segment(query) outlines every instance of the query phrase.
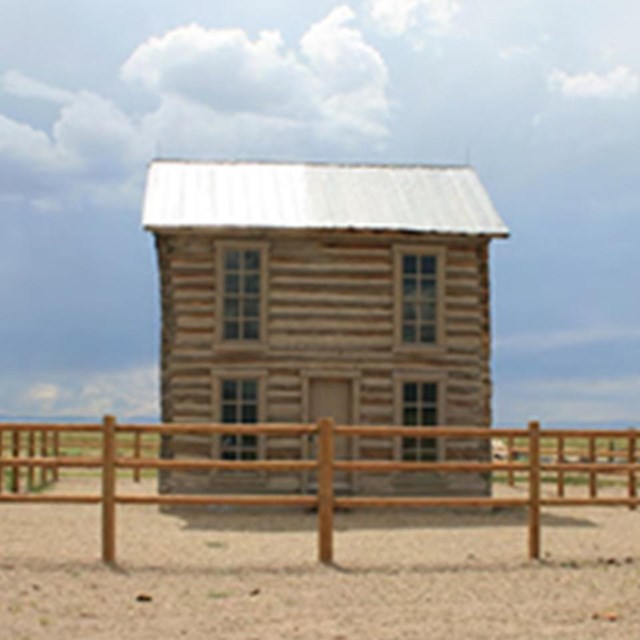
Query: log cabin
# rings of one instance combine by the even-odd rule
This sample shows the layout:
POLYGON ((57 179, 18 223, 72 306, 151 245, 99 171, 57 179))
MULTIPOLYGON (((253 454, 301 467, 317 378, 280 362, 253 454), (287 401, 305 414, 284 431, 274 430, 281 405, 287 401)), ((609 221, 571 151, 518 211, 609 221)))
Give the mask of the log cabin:
MULTIPOLYGON (((149 166, 143 213, 144 228, 154 234, 159 268, 162 321, 161 372, 161 414, 163 422, 306 423, 331 415, 338 424, 491 426, 491 414, 489 241, 509 235, 472 167, 464 166, 380 165, 157 160, 149 166)), ((173 436, 163 440, 162 456, 242 460, 303 458, 313 455, 313 439, 230 435, 216 436, 173 436)), ((485 495, 491 492, 488 477, 480 473, 350 474, 336 474, 336 492, 367 495, 485 495)), ((336 457, 418 461, 489 458, 487 440, 336 438, 336 457)), ((173 472, 161 473, 161 492, 313 492, 316 487, 311 473, 173 472)))

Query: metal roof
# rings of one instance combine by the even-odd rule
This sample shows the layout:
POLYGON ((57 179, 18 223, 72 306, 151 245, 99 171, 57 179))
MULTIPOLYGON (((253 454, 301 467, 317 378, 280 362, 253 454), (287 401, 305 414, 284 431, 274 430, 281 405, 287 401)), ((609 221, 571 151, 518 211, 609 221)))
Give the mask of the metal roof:
POLYGON ((143 225, 150 230, 186 228, 245 227, 386 229, 424 232, 507 236, 509 231, 496 212, 475 171, 467 166, 377 165, 350 165, 250 162, 205 162, 156 160, 149 167, 143 212, 143 225))

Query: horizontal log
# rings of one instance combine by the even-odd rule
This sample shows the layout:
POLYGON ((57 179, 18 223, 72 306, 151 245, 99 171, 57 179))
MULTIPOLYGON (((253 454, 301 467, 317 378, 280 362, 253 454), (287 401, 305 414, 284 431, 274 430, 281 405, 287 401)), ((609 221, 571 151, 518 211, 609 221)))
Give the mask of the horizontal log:
POLYGON ((361 471, 377 473, 404 472, 475 472, 498 471, 527 471, 529 467, 524 463, 484 462, 476 462, 472 461, 466 462, 400 462, 394 461, 390 462, 382 461, 356 460, 358 461, 336 461, 333 466, 336 471, 361 471))
POLYGON ((116 503, 123 504, 144 504, 151 505, 155 504, 168 505, 214 505, 247 506, 295 506, 312 507, 316 506, 318 501, 316 496, 290 495, 261 495, 239 494, 235 495, 223 494, 216 495, 210 494, 204 495, 164 494, 162 495, 116 495, 116 503))
POLYGON ((27 503, 58 503, 81 504, 96 504, 102 502, 102 497, 98 495, 59 494, 45 494, 41 493, 33 494, 18 494, 2 493, 0 496, 0 502, 27 503))
POLYGON ((13 430, 22 431, 39 431, 58 432, 67 431, 71 433, 78 432, 102 432, 102 425, 98 423, 40 423, 31 422, 27 423, 15 422, 0 422, 0 432, 13 430))
POLYGON ((231 461, 227 460, 197 459, 181 459, 161 460, 153 458, 146 458, 138 459, 119 456, 116 460, 116 467, 130 469, 139 468, 185 470, 214 470, 237 471, 267 471, 275 473, 294 471, 308 471, 316 469, 319 464, 314 460, 259 460, 253 461, 243 460, 231 461))
POLYGON ((83 457, 75 456, 73 457, 27 457, 1 458, 0 463, 6 467, 23 467, 32 468, 36 467, 53 468, 98 468, 102 466, 102 462, 101 458, 91 457, 83 457))
POLYGON ((618 497, 552 497, 546 498, 540 500, 542 506, 560 507, 563 506, 636 506, 640 505, 640 498, 618 497))
POLYGON ((607 463, 587 462, 581 463, 564 462, 560 463, 544 463, 540 465, 542 471, 586 472, 618 473, 628 471, 640 471, 640 463, 631 464, 625 463, 607 463))
POLYGON ((277 424, 273 423, 265 424, 221 424, 201 423, 181 424, 173 423, 155 424, 151 423, 130 424, 116 424, 116 432, 179 434, 213 434, 228 433, 249 435, 253 434, 268 435, 291 435, 316 433, 317 429, 316 424, 293 424, 289 423, 277 424))
POLYGON ((477 427, 414 427, 392 426, 344 426, 340 425, 335 428, 335 435, 375 437, 396 437, 435 438, 439 437, 456 438, 483 438, 485 439, 494 437, 492 429, 477 427))
POLYGON ((461 497, 336 497, 334 503, 337 508, 373 508, 386 507, 411 508, 434 507, 481 507, 490 508, 503 507, 526 506, 529 502, 527 498, 461 497))

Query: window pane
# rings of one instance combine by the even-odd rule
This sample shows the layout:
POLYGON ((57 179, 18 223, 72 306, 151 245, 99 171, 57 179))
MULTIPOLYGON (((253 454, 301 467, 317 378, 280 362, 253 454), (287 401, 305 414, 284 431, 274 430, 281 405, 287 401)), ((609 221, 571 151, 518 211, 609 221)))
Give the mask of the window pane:
POLYGON ((424 322, 434 322, 436 318, 436 306, 434 302, 424 302, 426 303, 421 303, 419 307, 420 311, 421 320, 424 322))
POLYGON ((224 460, 236 460, 237 458, 236 453, 234 449, 223 449, 221 457, 224 460))
POLYGON ((224 339, 238 339, 239 335, 239 326, 238 322, 234 321, 225 321, 224 324, 224 339))
POLYGON ((255 447, 257 444, 256 440, 256 436, 250 435, 244 435, 242 436, 241 437, 241 446, 244 447, 255 447))
POLYGON ((224 434, 221 439, 221 446, 224 448, 234 447, 237 443, 236 436, 231 434, 224 434))
POLYGON ((256 294, 260 292, 260 278, 259 274, 251 274, 245 275, 244 282, 244 292, 256 294))
POLYGON ((425 408, 422 410, 421 423, 424 426, 433 426, 437 424, 437 414, 435 408, 425 408))
POLYGON ((222 409, 222 423, 237 423, 236 416, 236 406, 232 404, 223 404, 222 409))
POLYGON ((435 326, 431 324, 422 324, 420 327, 420 343, 435 343, 435 326))
POLYGON ((241 422, 246 424, 257 423, 257 409, 256 405, 250 404, 246 405, 243 405, 241 409, 241 422))
POLYGON ((259 340, 259 323, 256 321, 245 321, 243 328, 243 339, 250 340, 259 340))
POLYGON ((437 385, 433 383, 422 383, 422 399, 423 403, 435 403, 437 400, 437 385))
POLYGON ((260 307, 258 298, 245 298, 243 302, 243 314, 245 318, 259 318, 259 307, 260 307))
POLYGON ((243 460, 257 460, 257 452, 250 450, 243 450, 240 454, 240 459, 243 460))
POLYGON ((237 384, 235 380, 224 380, 222 384, 222 400, 224 401, 235 402, 237 397, 237 384))
POLYGON ((412 343, 416 342, 416 326, 413 324, 404 323, 403 325, 402 334, 403 342, 408 343, 412 343))
POLYGON ((224 298, 224 318, 238 318, 239 314, 239 303, 238 299, 234 298, 224 298))
POLYGON ((226 274, 224 281, 225 293, 239 293, 239 276, 236 274, 226 274))
POLYGON ((403 296, 406 298, 415 297, 417 292, 417 282, 415 278, 403 278, 403 296))
POLYGON ((416 383, 405 383, 403 386, 403 401, 406 403, 413 403, 417 402, 418 392, 417 394, 418 386, 416 383))
POLYGON ((422 277, 420 281, 420 294, 422 298, 435 298, 436 292, 436 283, 434 279, 422 277))
POLYGON ((436 270, 436 260, 435 256, 421 256, 421 274, 435 274, 436 270))
POLYGON ((235 250, 226 250, 224 253, 224 270, 239 270, 240 260, 239 252, 235 250))
POLYGON ((257 250, 248 250, 244 252, 244 268, 247 270, 258 270, 260 265, 260 252, 257 250))
POLYGON ((257 381, 253 380, 243 380, 242 383, 242 401, 257 401, 257 381))
POLYGON ((405 302, 403 305, 403 321, 415 321, 417 318, 417 313, 416 315, 417 308, 415 303, 411 302, 405 302))
POLYGON ((413 274, 417 273, 417 256, 413 255, 404 255, 402 259, 402 270, 403 274, 413 274))
POLYGON ((407 450, 408 449, 403 449, 402 456, 402 460, 408 462, 415 462, 417 459, 417 453, 415 450, 411 449, 407 450))
POLYGON ((403 424, 406 426, 417 426, 418 422, 418 412, 416 408, 410 407, 405 407, 403 411, 403 424))

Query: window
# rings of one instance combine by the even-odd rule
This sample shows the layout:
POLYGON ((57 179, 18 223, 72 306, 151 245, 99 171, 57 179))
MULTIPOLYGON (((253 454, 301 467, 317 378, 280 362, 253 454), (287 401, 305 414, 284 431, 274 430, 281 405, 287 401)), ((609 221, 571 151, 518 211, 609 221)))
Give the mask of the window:
MULTIPOLYGON (((402 381, 402 425, 407 426, 434 426, 438 424, 438 383, 424 382, 402 381)), ((403 461, 435 461, 438 457, 437 438, 402 438, 401 447, 401 457, 403 461)))
MULTIPOLYGON (((241 423, 248 424, 258 422, 259 406, 259 381, 255 379, 221 379, 220 384, 220 421, 226 424, 241 423)), ((225 460, 258 460, 258 438, 254 435, 245 435, 223 434, 220 440, 220 457, 225 460)))
POLYGON ((442 248, 427 249, 419 247, 398 247, 395 253, 395 302, 396 344, 403 347, 432 346, 442 342, 442 327, 443 259, 444 254, 442 248))
POLYGON ((252 243, 231 244, 219 242, 217 263, 218 275, 218 341, 227 345, 243 346, 260 344, 265 340, 266 330, 265 324, 266 286, 266 253, 264 245, 252 243))

